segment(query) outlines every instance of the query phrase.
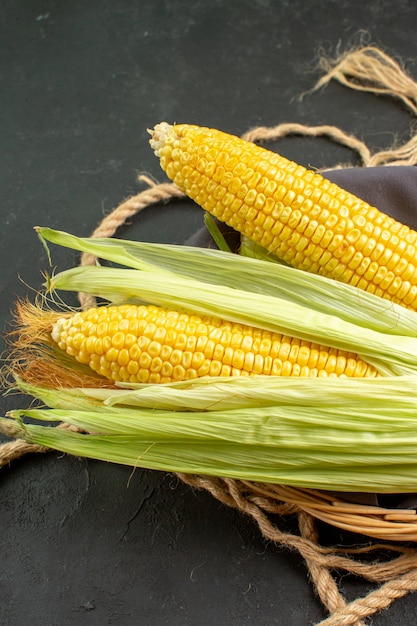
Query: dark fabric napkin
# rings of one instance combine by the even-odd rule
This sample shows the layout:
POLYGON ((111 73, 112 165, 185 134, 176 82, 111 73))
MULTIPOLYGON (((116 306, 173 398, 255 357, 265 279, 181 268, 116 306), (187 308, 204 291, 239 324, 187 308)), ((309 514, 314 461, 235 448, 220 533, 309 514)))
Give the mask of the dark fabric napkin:
MULTIPOLYGON (((369 168, 350 168, 327 171, 323 176, 367 202, 398 221, 409 226, 417 231, 417 167, 409 166, 385 166, 369 168)), ((392 508, 417 508, 417 494, 384 494, 338 493, 334 492, 337 497, 361 504, 372 504, 392 508)), ((202 247, 217 247, 206 228, 202 228, 193 235, 186 243, 190 245, 202 247)), ((240 239, 239 234, 224 224, 218 223, 219 227, 231 249, 237 251, 240 239)))

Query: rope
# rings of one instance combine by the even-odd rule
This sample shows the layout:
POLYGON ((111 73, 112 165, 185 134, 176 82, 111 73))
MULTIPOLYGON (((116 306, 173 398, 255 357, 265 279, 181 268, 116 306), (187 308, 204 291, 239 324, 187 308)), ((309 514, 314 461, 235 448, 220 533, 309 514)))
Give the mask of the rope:
MULTIPOLYGON (((247 483, 233 480, 178 474, 180 480, 194 489, 203 489, 224 505, 235 508, 254 520, 264 539, 298 552, 304 559, 317 594, 330 616, 320 623, 321 626, 364 626, 364 619, 390 606, 393 601, 417 590, 417 549, 401 546, 376 543, 355 548, 320 546, 315 517, 298 506, 251 488, 247 483), (340 569, 381 585, 377 589, 351 602, 345 601, 331 572, 340 569), (279 520, 295 515, 298 519, 299 535, 284 531, 278 527, 279 520), (361 561, 360 557, 382 550, 395 553, 394 557, 387 560, 361 561)), ((332 79, 350 88, 398 98, 413 114, 417 116, 417 83, 407 75, 399 64, 379 49, 370 46, 348 53, 334 61, 322 57, 320 66, 327 72, 316 84, 313 91, 325 86, 332 79)), ((417 134, 403 145, 372 154, 364 142, 334 126, 307 126, 290 122, 271 127, 258 127, 247 132, 243 137, 250 141, 271 141, 295 134, 310 137, 323 136, 354 151, 358 156, 362 165, 366 167, 378 165, 417 165, 417 134)), ((127 199, 102 220, 91 236, 97 238, 112 237, 121 226, 143 209, 151 205, 185 196, 175 185, 170 183, 158 184, 143 174, 139 180, 147 185, 146 189, 127 199)), ((18 440, 0 445, 0 468, 29 453, 43 453, 48 449, 18 440)), ((95 306, 95 299, 86 294, 79 294, 81 308, 95 306)), ((82 254, 80 265, 91 265, 97 262, 96 256, 82 254)))
POLYGON ((395 60, 381 49, 374 46, 365 46, 341 55, 334 60, 323 54, 319 61, 319 66, 325 73, 318 81, 311 91, 315 91, 325 86, 332 80, 337 81, 348 88, 360 91, 397 98, 401 100, 405 106, 413 115, 417 116, 417 82, 407 74, 400 63, 395 60))
POLYGON ((31 444, 19 439, 17 439, 10 442, 6 443, 0 445, 0 468, 4 467, 28 454, 35 453, 43 453, 48 452, 51 450, 42 446, 31 444))
MULTIPOLYGON (((305 561, 310 574, 315 586, 315 588, 323 604, 328 610, 330 614, 335 614, 346 609, 347 604, 340 592, 336 582, 332 576, 328 564, 322 564, 316 559, 304 556, 305 561)), ((307 539, 315 545, 318 544, 319 538, 315 521, 313 517, 302 511, 298 515, 298 520, 300 532, 302 537, 307 539)), ((362 620, 355 620, 351 622, 352 626, 364 626, 362 620)))
POLYGON ((346 133, 338 127, 330 125, 310 126, 298 123, 284 123, 274 127, 258 127, 248 131, 241 137, 249 141, 274 141, 290 135, 299 135, 309 137, 316 137, 323 136, 328 138, 333 141, 350 149, 357 153, 363 166, 368 166, 371 160, 371 153, 365 143, 353 136, 346 133))
POLYGON ((350 626, 362 623, 356 620, 360 618, 366 618, 380 611, 389 607, 393 601, 417 590, 417 567, 414 570, 387 583, 381 586, 376 590, 367 594, 365 597, 357 599, 343 606, 336 611, 328 618, 322 621, 320 626, 350 626))

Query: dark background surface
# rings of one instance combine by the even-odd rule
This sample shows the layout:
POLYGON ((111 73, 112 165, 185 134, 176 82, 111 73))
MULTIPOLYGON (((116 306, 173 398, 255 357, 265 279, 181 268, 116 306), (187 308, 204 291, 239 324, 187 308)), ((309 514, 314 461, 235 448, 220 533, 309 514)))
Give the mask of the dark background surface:
MULTIPOLYGON (((301 101, 297 98, 317 81, 316 59, 320 47, 333 55, 359 42, 361 36, 403 59, 410 72, 417 77, 417 4, 411 0, 348 1, 266 0, 248 1, 183 0, 101 1, 3 0, 0 4, 0 125, 1 131, 0 204, 2 231, 0 254, 0 312, 3 330, 9 324, 15 298, 40 287, 47 260, 32 228, 42 224, 85 236, 125 197, 140 190, 136 176, 143 171, 162 181, 164 177, 148 145, 147 128, 162 120, 210 125, 238 134, 251 127, 289 121, 334 124, 364 139, 373 150, 388 147, 396 136, 402 142, 409 136, 410 115, 394 100, 350 91, 335 83, 301 101)), ((313 593, 302 558, 263 540, 255 524, 203 493, 195 493, 170 476, 54 454, 27 458, 0 472, 0 625, 32 624, 36 626, 115 625, 299 625, 316 623, 327 615, 313 593)), ((147 209, 118 234, 125 237, 182 244, 202 223, 202 212, 190 203, 177 203, 147 209)), ((348 161, 356 166, 354 155, 323 140, 289 139, 280 142, 279 151, 303 164, 321 168, 348 161)), ((372 620, 375 626, 417 624, 417 599, 412 594, 372 620)), ((349 600, 368 591, 372 584, 346 576, 341 585, 349 600)), ((320 525, 322 542, 350 544, 359 538, 320 525)), ((77 256, 66 250, 54 252, 54 261, 60 269, 77 264, 77 256)), ((2 398, 2 412, 26 402, 19 397, 2 398)))

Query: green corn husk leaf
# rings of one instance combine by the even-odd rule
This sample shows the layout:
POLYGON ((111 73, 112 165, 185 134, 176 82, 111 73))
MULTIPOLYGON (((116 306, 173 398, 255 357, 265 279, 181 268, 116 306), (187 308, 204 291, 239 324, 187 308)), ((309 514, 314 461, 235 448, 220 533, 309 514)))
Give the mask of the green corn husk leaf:
POLYGON ((107 412, 94 409, 34 409, 10 412, 17 421, 20 436, 29 442, 47 446, 66 453, 151 469, 204 474, 291 485, 345 491, 405 492, 417 490, 415 408, 411 402, 384 404, 381 399, 362 400, 362 406, 344 407, 341 420, 339 406, 307 406, 302 397, 289 404, 254 407, 249 411, 244 407, 229 410, 184 412, 137 408, 113 407, 107 412), (75 434, 67 431, 20 423, 23 417, 49 422, 62 421, 94 434, 75 434))
POLYGON ((238 478, 270 483, 288 483, 294 486, 329 489, 340 489, 344 486, 346 491, 359 490, 358 485, 365 491, 373 490, 385 476, 384 471, 390 478, 390 483, 393 487, 387 489, 383 484, 381 491, 408 491, 415 478, 415 468, 406 461, 401 465, 397 465, 398 457, 393 455, 393 465, 388 465, 386 459, 376 458, 374 463, 368 467, 354 464, 355 459, 362 460, 362 454, 346 456, 347 466, 339 462, 334 463, 322 461, 323 455, 327 460, 328 452, 319 454, 316 463, 312 457, 308 463, 304 463, 304 454, 299 464, 294 458, 293 450, 288 456, 280 456, 274 447, 255 445, 250 447, 249 453, 243 446, 222 443, 210 444, 198 442, 162 442, 151 439, 144 441, 134 436, 124 435, 86 435, 68 432, 60 429, 26 425, 15 428, 15 435, 29 442, 78 456, 82 456, 110 462, 149 469, 238 478))
POLYGON ((48 242, 90 254, 132 269, 165 271, 212 284, 275 297, 319 311, 376 331, 417 337, 417 313, 351 286, 317 275, 297 270, 288 266, 258 259, 248 258, 221 251, 202 248, 111 239, 80 238, 64 232, 38 226, 37 232, 46 247, 48 242))
MULTIPOLYGON (((133 390, 94 389, 74 390, 43 389, 17 381, 21 390, 30 393, 50 407, 10 412, 10 416, 16 420, 16 435, 32 443, 47 446, 66 453, 151 469, 211 475, 321 489, 386 493, 417 491, 417 431, 416 427, 417 395, 417 377, 413 376, 370 380, 281 378, 261 376, 256 379, 216 379, 213 385, 206 379, 167 385, 143 385, 133 390), (64 430, 21 423, 23 418, 71 424, 91 434, 75 434, 64 430), (170 390, 175 392, 182 405, 163 409, 164 402, 169 405, 170 390), (159 407, 152 402, 160 392, 164 398, 159 407), (144 393, 143 407, 135 402, 144 393), (216 404, 211 397, 211 391, 217 391, 216 404)), ((12 421, 2 419, 0 429, 12 421)))
POLYGON ((417 415, 417 376, 404 376, 370 379, 326 378, 305 378, 258 376, 256 377, 205 378, 162 384, 118 383, 119 388, 65 388, 53 389, 36 386, 17 380, 16 385, 19 390, 36 398, 50 408, 107 410, 112 407, 137 408, 148 408, 171 411, 222 411, 239 408, 248 410, 261 407, 282 406, 313 407, 319 416, 321 408, 339 409, 339 413, 357 409, 362 412, 389 412, 393 419, 399 411, 407 410, 412 415, 417 415))
POLYGON ((204 223, 209 233, 218 247, 219 251, 231 252, 230 246, 227 244, 226 240, 214 218, 210 213, 206 212, 204 214, 204 223))

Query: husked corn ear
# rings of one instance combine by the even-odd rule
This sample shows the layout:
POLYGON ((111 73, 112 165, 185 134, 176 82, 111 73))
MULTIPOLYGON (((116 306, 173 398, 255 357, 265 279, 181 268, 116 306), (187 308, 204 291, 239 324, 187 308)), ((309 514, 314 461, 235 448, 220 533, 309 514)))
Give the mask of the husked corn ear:
POLYGON ((277 154, 238 138, 217 130, 185 124, 172 126, 164 122, 155 126, 150 143, 160 161, 162 169, 183 191, 207 211, 293 266, 347 283, 417 311, 417 233, 319 175, 277 154))
POLYGON ((222 376, 241 375, 334 376, 371 377, 378 375, 376 370, 353 354, 236 323, 226 322, 213 317, 198 317, 151 305, 127 305, 92 308, 58 320, 53 326, 51 336, 58 346, 80 362, 89 365, 93 370, 109 380, 146 383, 162 383, 206 376, 222 376))

